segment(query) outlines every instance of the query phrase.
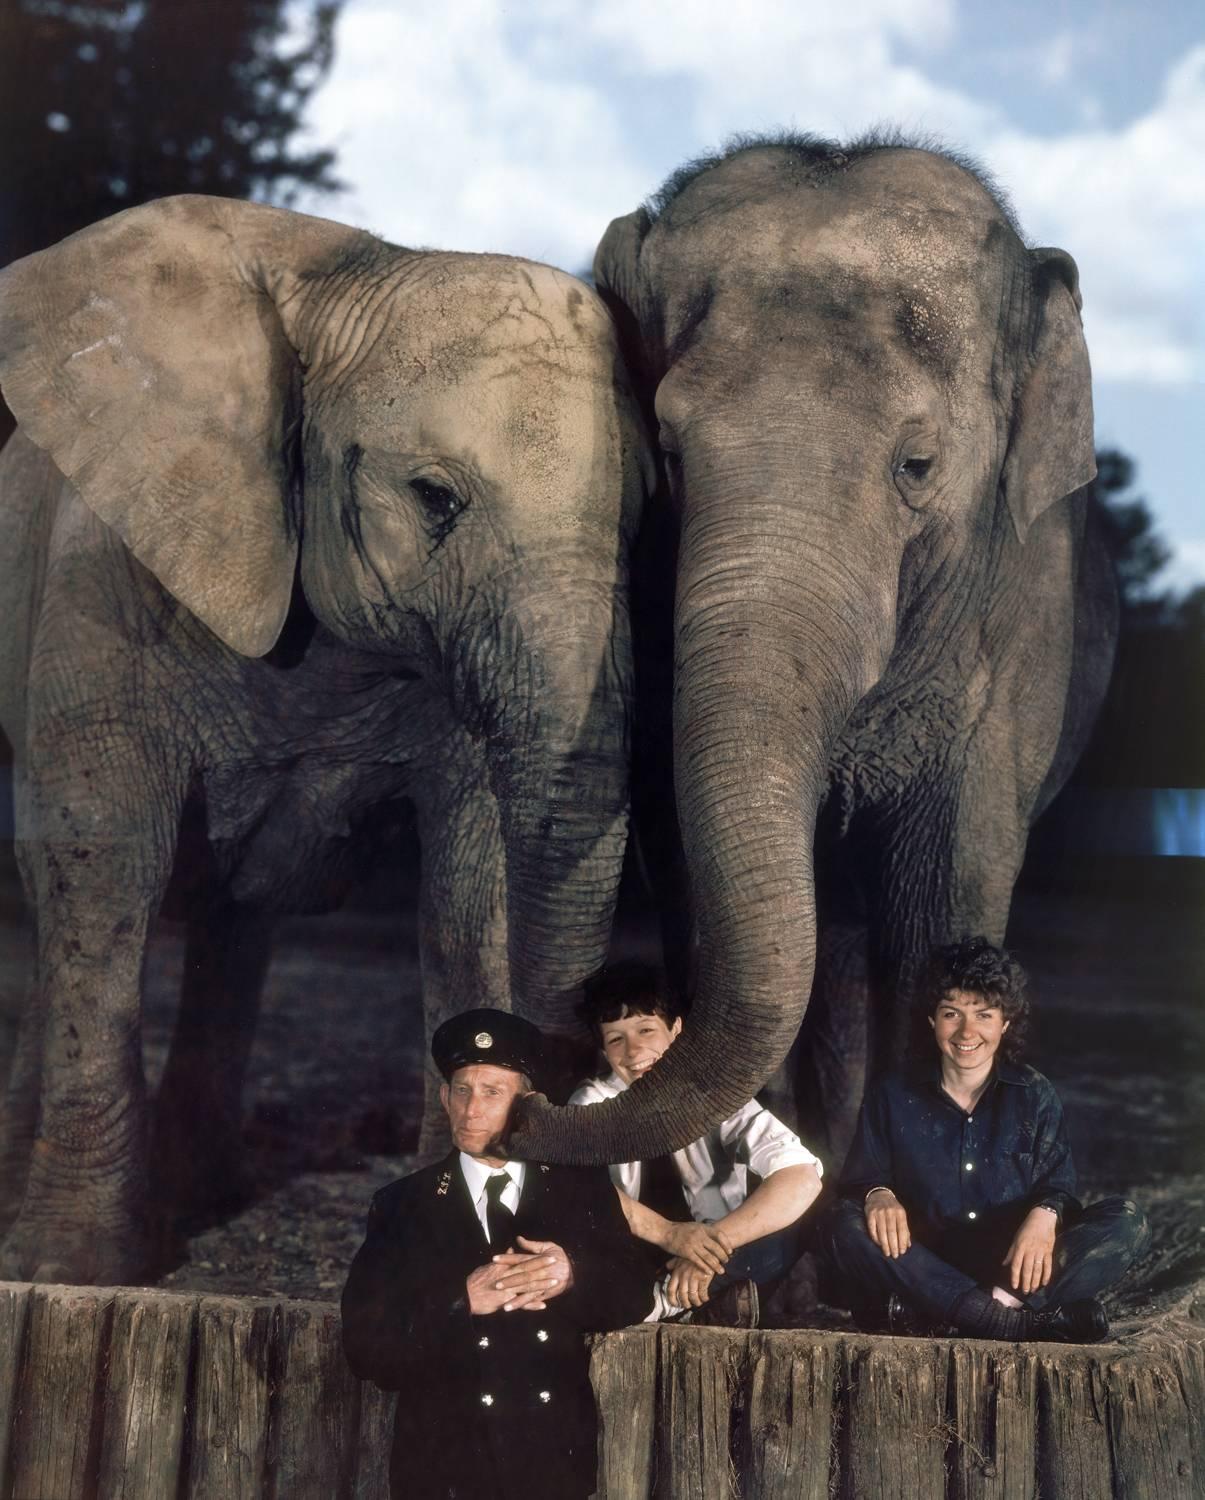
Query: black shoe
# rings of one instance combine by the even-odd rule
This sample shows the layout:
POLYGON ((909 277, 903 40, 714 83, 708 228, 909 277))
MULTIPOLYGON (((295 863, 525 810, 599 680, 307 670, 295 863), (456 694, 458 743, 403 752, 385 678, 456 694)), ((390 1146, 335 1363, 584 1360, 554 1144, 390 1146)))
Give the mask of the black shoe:
POLYGON ((1109 1336, 1109 1320, 1099 1299, 1092 1297, 1030 1312, 1027 1338, 1032 1341, 1058 1342, 1072 1344, 1087 1344, 1100 1342, 1109 1336))
POLYGON ((895 1336, 914 1337, 923 1336, 927 1331, 922 1325, 917 1313, 903 1298, 896 1294, 892 1294, 887 1298, 886 1311, 886 1333, 895 1336))
POLYGON ((690 1322, 693 1327, 708 1326, 747 1329, 754 1329, 758 1326, 759 1310, 759 1299, 757 1285, 751 1280, 736 1281, 724 1288, 701 1307, 693 1311, 690 1322))

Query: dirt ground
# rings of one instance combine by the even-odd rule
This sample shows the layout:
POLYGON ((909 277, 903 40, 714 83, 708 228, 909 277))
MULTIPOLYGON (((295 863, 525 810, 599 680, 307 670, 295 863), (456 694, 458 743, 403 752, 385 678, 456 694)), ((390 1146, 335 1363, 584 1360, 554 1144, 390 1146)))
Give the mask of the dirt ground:
MULTIPOLYGON (((1143 1203, 1155 1231, 1151 1251, 1112 1306, 1119 1332, 1133 1337, 1184 1319, 1205 1321, 1205 1058, 1205 947, 1202 861, 1132 861, 1083 867, 1019 890, 1009 939, 1032 973, 1039 1023, 1033 1061, 1057 1083, 1067 1111, 1084 1197, 1124 1192, 1143 1203)), ((228 1220, 192 1234, 180 1263, 163 1280, 171 1288, 334 1300, 361 1238, 367 1204, 375 1189, 411 1168, 421 1105, 419 984, 412 898, 393 903, 377 889, 337 915, 284 922, 274 954, 245 1096, 245 1159, 248 1206, 228 1220)), ((182 928, 162 921, 156 929, 147 965, 144 1055, 149 1084, 155 1087, 166 1055, 182 963, 182 928)), ((27 955, 16 892, 9 878, 0 882, 0 1060, 11 1047, 27 955)), ((795 1310, 806 1317, 807 1288, 795 1289, 795 1310)))

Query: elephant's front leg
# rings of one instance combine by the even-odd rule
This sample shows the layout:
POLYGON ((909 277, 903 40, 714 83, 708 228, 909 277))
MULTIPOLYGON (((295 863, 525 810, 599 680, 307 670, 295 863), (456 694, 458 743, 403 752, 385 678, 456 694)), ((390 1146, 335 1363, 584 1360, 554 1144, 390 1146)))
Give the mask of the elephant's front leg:
POLYGON ((6 1228, 17 1214, 24 1196, 37 1121, 40 1088, 44 1015, 35 944, 26 980, 16 1042, 0 1112, 0 1228, 6 1228))
POLYGON ((1028 829, 1023 813, 1026 801, 1006 763, 990 765, 972 755, 962 762, 958 777, 915 784, 886 834, 872 907, 870 951, 870 1058, 876 1073, 898 1065, 919 1037, 924 1046, 923 1022, 915 1012, 916 996, 933 949, 968 937, 981 936, 996 944, 1004 942, 1013 889, 1024 858, 1028 829))
POLYGON ((236 1204, 242 1196, 242 1091, 272 947, 272 918, 219 899, 189 916, 179 1013, 154 1108, 152 1199, 156 1216, 167 1230, 178 1219, 209 1217, 236 1204))
POLYGON ((473 1007, 511 1008, 506 895, 506 860, 496 799, 481 768, 469 766, 459 778, 431 774, 416 790, 422 851, 419 932, 424 1022, 424 1103, 418 1153, 429 1160, 449 1149, 450 1138, 438 1091, 442 1081, 430 1060, 430 1044, 434 1031, 447 1017, 473 1007))
MULTIPOLYGON (((8 1279, 110 1284, 136 1282, 146 1271, 146 1116, 140 1042, 141 975, 147 927, 167 879, 176 810, 171 798, 155 796, 156 777, 144 766, 134 803, 113 787, 72 799, 63 784, 27 786, 18 798, 17 833, 37 915, 37 976, 31 1004, 42 1017, 38 1117, 23 1200, 0 1250, 0 1275, 8 1279)), ((63 764, 71 748, 59 741, 63 764)))
POLYGON ((799 1132, 806 1144, 820 1155, 834 1182, 852 1142, 865 1081, 867 1060, 867 935, 864 922, 843 922, 822 917, 818 932, 816 966, 811 998, 792 1055, 797 1061, 793 1072, 799 1132))

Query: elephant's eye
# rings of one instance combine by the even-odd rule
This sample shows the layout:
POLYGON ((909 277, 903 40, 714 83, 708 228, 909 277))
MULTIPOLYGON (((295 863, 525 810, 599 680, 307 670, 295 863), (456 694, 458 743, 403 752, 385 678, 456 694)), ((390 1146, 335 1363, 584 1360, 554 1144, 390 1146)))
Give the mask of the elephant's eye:
POLYGON ((896 462, 893 476, 900 497, 911 510, 922 509, 931 497, 931 486, 926 484, 935 463, 932 458, 920 456, 911 456, 896 462))
POLYGON ((665 477, 670 495, 675 504, 681 504, 681 493, 683 466, 682 454, 677 450, 670 447, 662 447, 665 477))
POLYGON ((428 529, 433 539, 433 550, 441 545, 451 533, 460 514, 466 507, 467 503, 455 489, 444 483, 430 478, 421 477, 410 480, 410 487, 420 501, 428 529))

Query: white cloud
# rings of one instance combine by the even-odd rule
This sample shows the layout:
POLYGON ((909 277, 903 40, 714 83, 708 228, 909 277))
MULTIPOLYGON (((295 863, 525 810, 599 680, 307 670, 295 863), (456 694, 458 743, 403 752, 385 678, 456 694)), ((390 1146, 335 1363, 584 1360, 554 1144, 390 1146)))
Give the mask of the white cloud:
POLYGON ((613 47, 630 71, 642 70, 651 80, 673 76, 690 79, 694 95, 694 124, 702 142, 712 145, 727 133, 786 125, 839 136, 855 134, 881 119, 959 134, 986 127, 994 112, 956 92, 936 86, 917 69, 892 59, 899 40, 920 51, 941 47, 951 38, 955 20, 952 0, 853 0, 833 5, 808 4, 793 0, 662 0, 654 6, 643 0, 599 0, 583 7, 589 34, 613 47))
POLYGON ((446 4, 394 6, 386 0, 349 4, 339 22, 334 70, 310 108, 310 135, 339 149, 337 169, 352 188, 341 198, 314 203, 316 211, 355 221, 401 243, 528 254, 578 267, 587 262, 600 231, 598 203, 616 195, 634 203, 646 189, 645 179, 620 142, 616 111, 600 91, 526 57, 510 33, 502 0, 452 0, 446 4))
POLYGON ((1205 46, 1186 55, 1170 73, 1162 97, 1150 112, 1119 131, 1094 130, 1045 140, 1013 130, 987 136, 981 143, 985 155, 1011 192, 1028 233, 1041 242, 1060 244, 1075 256, 1080 267, 1085 323, 1096 374, 1108 378, 1172 382, 1205 376, 1200 323, 1205 232, 1205 46))

